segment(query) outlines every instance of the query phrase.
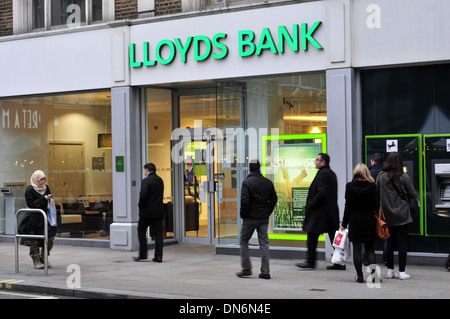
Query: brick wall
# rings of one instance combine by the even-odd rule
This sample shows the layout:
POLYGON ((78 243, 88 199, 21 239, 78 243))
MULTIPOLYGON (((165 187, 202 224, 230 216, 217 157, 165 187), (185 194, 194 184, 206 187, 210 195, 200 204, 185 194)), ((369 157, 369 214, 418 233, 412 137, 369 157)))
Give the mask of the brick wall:
POLYGON ((129 19, 136 19, 138 16, 138 0, 116 0, 115 3, 115 18, 116 20, 129 19))
MULTIPOLYGON (((138 0, 115 0, 115 20, 128 19, 136 19, 138 16, 138 0)), ((178 13, 182 12, 182 5, 181 0, 155 0, 155 15, 158 16, 178 13)))
POLYGON ((169 14, 173 14, 182 12, 182 5, 181 0, 155 0, 155 15, 157 16, 169 14))
POLYGON ((0 0, 0 36, 5 36, 14 34, 13 33, 13 11, 12 13, 13 0, 0 0))

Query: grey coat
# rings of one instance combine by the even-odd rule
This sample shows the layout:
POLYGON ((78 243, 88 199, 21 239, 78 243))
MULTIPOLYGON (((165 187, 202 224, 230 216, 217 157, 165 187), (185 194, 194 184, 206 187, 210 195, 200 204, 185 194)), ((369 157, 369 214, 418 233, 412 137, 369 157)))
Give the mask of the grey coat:
MULTIPOLYGON (((380 202, 386 219, 387 227, 400 226, 412 223, 413 221, 411 216, 408 202, 402 199, 389 180, 389 175, 387 172, 381 171, 377 178, 376 182, 380 195, 380 202)), ((416 192, 408 175, 403 173, 397 181, 393 181, 398 189, 402 192, 407 194, 410 199, 417 197, 416 192)))

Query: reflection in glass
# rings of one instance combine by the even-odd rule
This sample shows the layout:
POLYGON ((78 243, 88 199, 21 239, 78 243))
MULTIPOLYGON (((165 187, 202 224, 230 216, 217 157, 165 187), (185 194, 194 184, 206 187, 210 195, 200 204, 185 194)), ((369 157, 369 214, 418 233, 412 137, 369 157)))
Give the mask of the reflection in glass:
POLYGON ((164 238, 173 238, 174 234, 173 211, 172 182, 171 144, 172 124, 172 112, 171 91, 158 89, 146 89, 147 123, 147 161, 155 164, 157 171, 156 173, 164 180, 164 195, 163 200, 165 208, 165 216, 163 222, 163 234, 164 238))
MULTIPOLYGON (((97 92, 93 93, 60 95, 17 99, 0 100, 0 110, 2 117, 0 138, 1 142, 0 161, 0 176, 1 186, 14 184, 28 186, 31 174, 39 168, 47 174, 49 188, 53 194, 58 213, 58 237, 83 237, 109 239, 109 225, 112 221, 112 149, 98 149, 98 135, 111 133, 111 103, 110 92, 97 92)), ((16 202, 16 210, 24 207, 23 203, 16 202)), ((18 192, 17 200, 23 199, 23 192, 18 192)))

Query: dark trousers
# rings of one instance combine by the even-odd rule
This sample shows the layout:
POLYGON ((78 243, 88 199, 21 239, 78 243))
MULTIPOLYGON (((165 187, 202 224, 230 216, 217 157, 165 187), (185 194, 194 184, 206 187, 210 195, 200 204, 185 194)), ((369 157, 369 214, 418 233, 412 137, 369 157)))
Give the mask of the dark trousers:
MULTIPOLYGON (((321 234, 312 233, 308 232, 307 235, 307 246, 308 250, 307 255, 307 262, 310 264, 315 266, 316 260, 316 250, 318 242, 319 237, 321 234)), ((329 238, 332 245, 334 238, 335 231, 328 233, 329 238)))
POLYGON ((398 249, 399 271, 404 272, 406 267, 407 253, 407 249, 408 231, 409 223, 408 225, 389 227, 390 236, 387 240, 386 256, 387 258, 387 267, 390 269, 394 269, 394 251, 397 245, 398 249))
POLYGON ((155 250, 154 257, 162 260, 163 252, 163 243, 162 222, 162 218, 150 218, 140 217, 138 222, 138 226, 137 230, 138 232, 139 246, 140 246, 139 251, 139 257, 143 259, 147 259, 147 243, 146 232, 148 227, 150 226, 154 234, 155 246, 155 250))
POLYGON ((261 257, 261 267, 260 269, 262 274, 270 274, 269 257, 270 259, 269 250, 268 225, 268 220, 254 220, 246 218, 243 222, 241 230, 240 242, 241 264, 243 270, 249 270, 252 268, 250 258, 250 254, 249 250, 248 243, 254 232, 256 230, 258 235, 258 239, 260 247, 261 257))

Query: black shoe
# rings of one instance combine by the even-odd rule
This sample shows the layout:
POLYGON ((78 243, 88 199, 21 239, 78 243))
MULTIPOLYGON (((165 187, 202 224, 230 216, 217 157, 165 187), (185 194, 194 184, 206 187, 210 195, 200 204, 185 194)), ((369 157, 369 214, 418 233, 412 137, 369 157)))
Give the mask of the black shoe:
POLYGON ((364 283, 364 279, 362 275, 356 275, 355 277, 355 281, 359 283, 364 283))
POLYGON ((160 258, 156 258, 156 257, 152 259, 153 262, 162 263, 162 259, 160 258))
POLYGON ((243 278, 241 277, 246 277, 252 275, 252 274, 251 270, 243 270, 240 272, 236 273, 237 276, 243 278))
POLYGON ((346 270, 346 265, 332 264, 334 265, 328 266, 327 265, 327 269, 330 270, 346 270))
POLYGON ((259 276, 259 278, 264 279, 271 279, 271 278, 270 274, 266 274, 260 273, 259 276))
POLYGON ((132 259, 136 262, 143 261, 147 259, 147 257, 143 258, 143 257, 136 256, 138 257, 132 257, 132 259))
POLYGON ((314 269, 315 267, 315 265, 308 262, 304 262, 300 263, 296 263, 296 266, 303 269, 314 269))

